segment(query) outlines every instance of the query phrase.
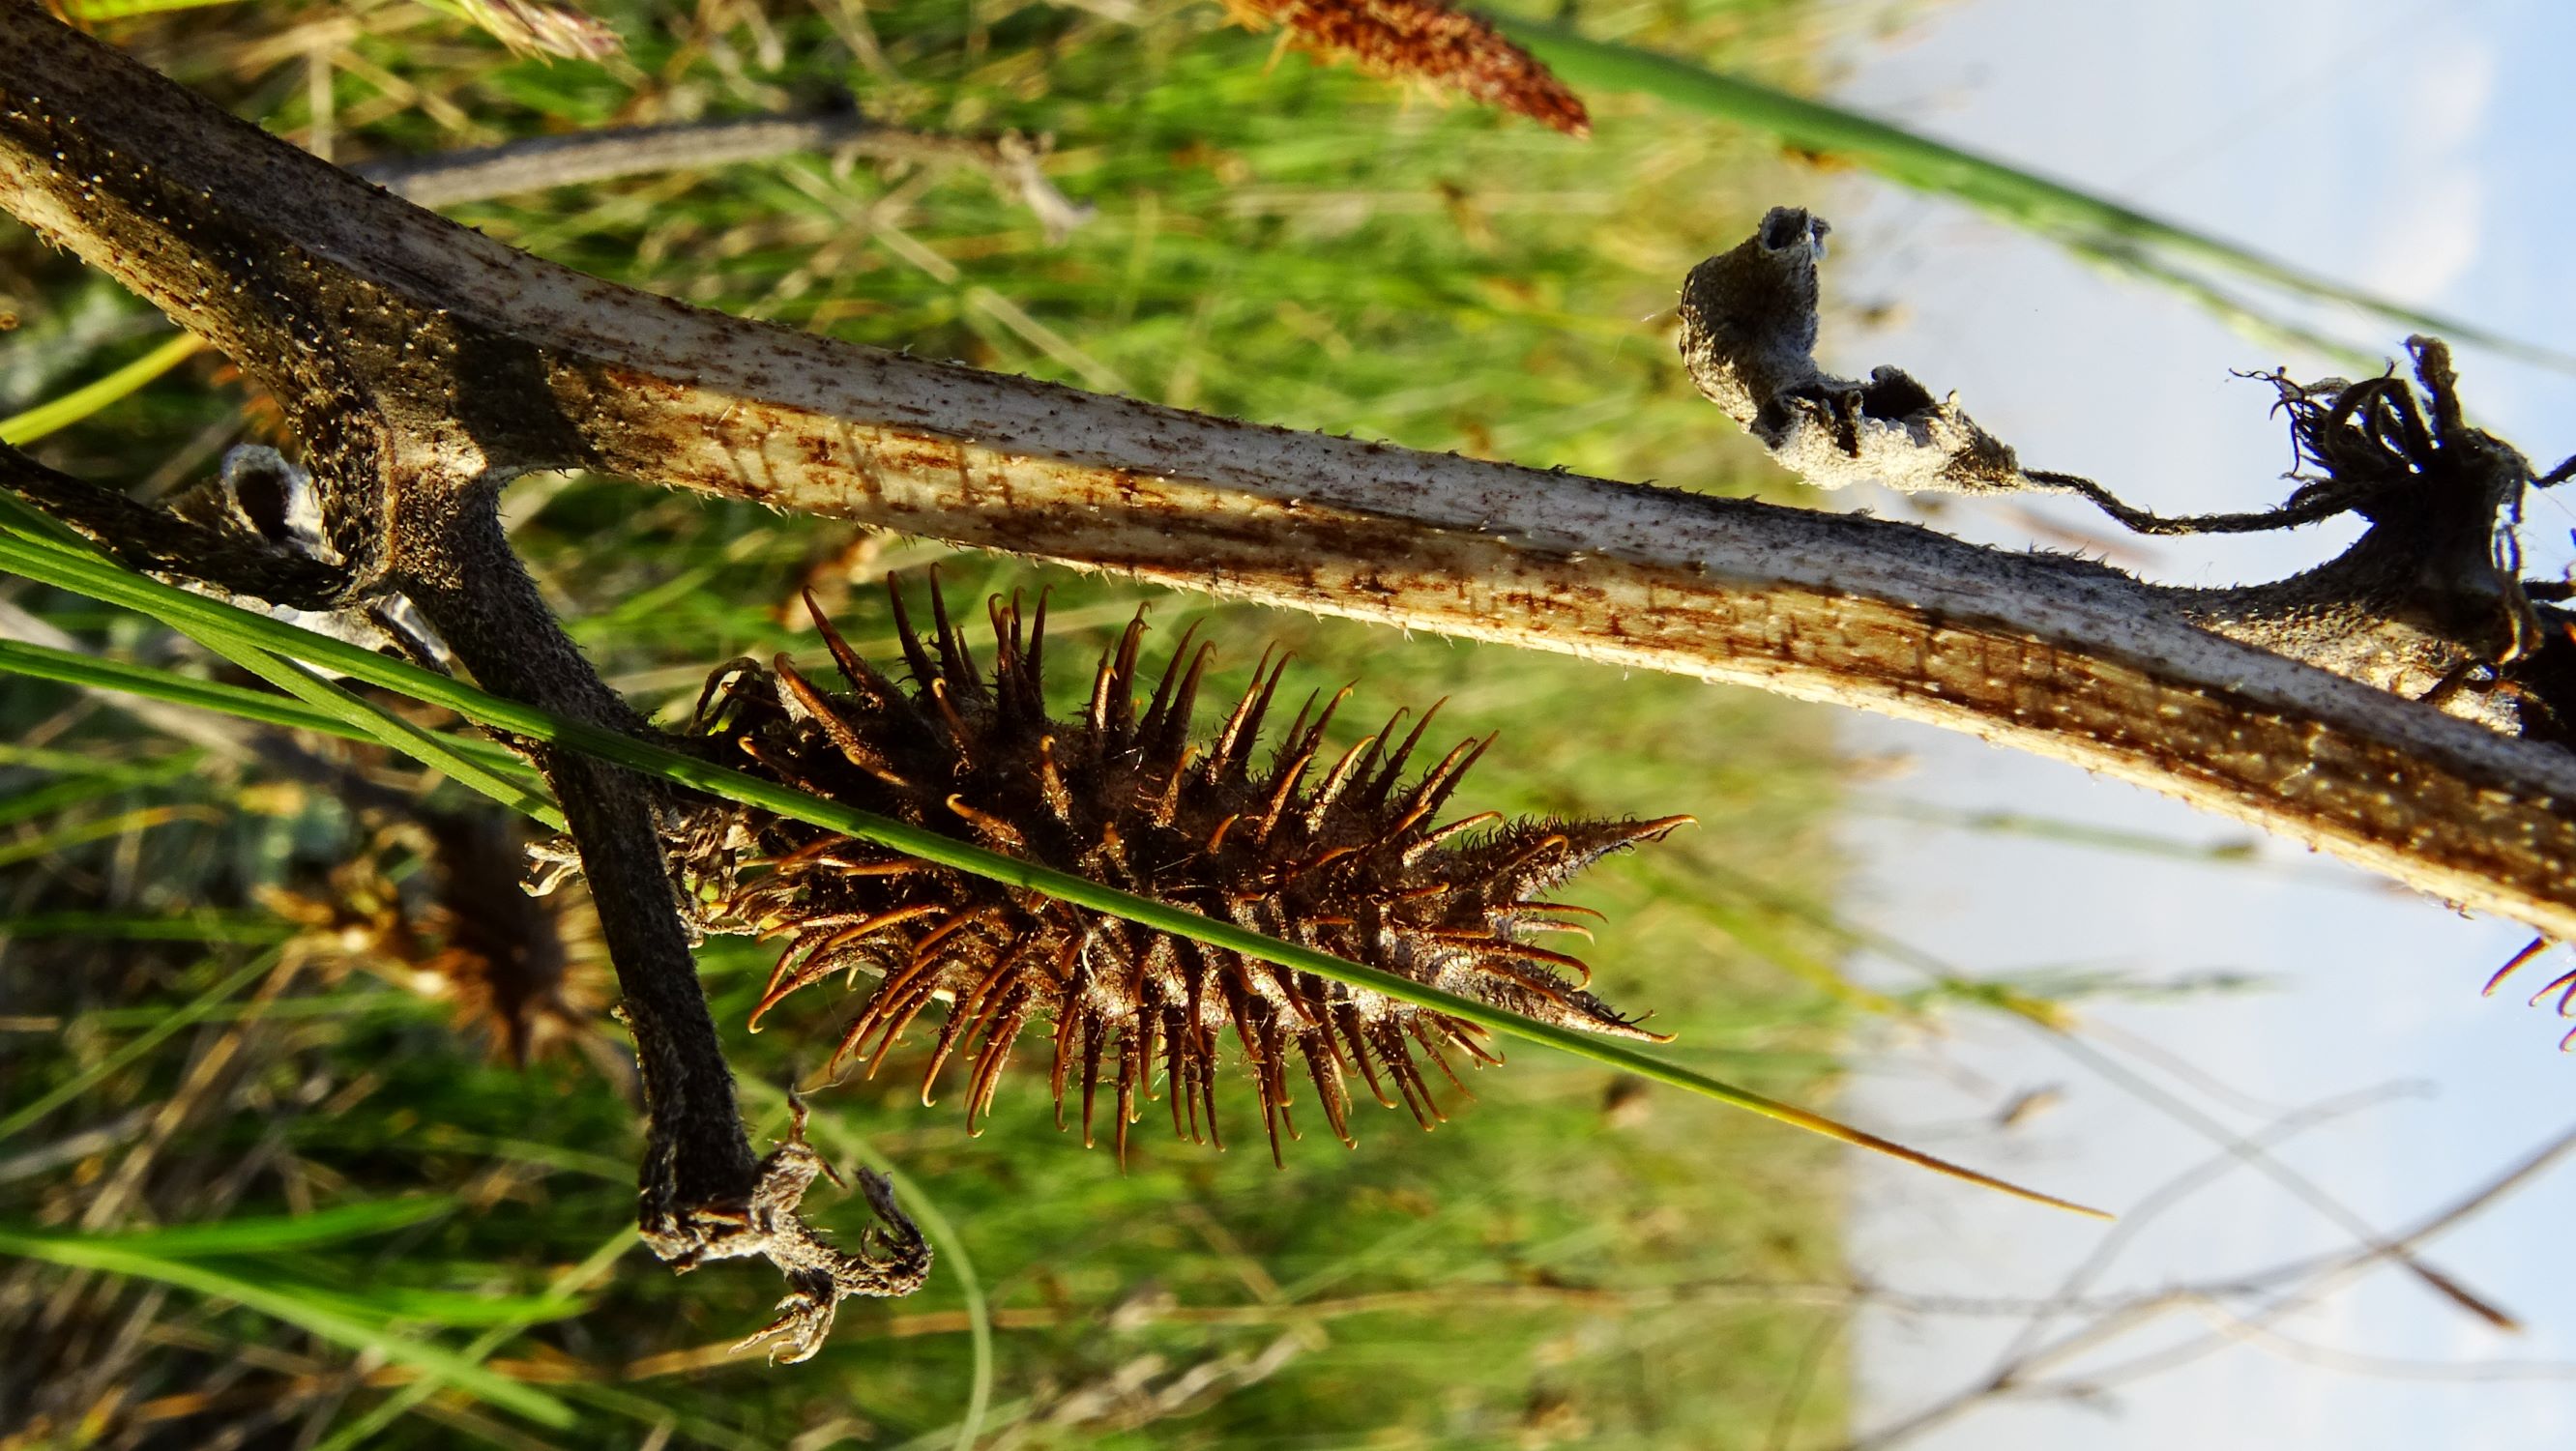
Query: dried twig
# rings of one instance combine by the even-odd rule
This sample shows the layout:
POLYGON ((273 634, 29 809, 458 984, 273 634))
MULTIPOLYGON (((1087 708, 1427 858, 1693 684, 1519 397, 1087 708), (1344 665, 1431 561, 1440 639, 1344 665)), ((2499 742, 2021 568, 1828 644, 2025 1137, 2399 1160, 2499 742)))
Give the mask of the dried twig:
MULTIPOLYGON (((1841 1451, 1887 1451, 2004 1396, 2031 1399, 2098 1392, 2109 1387, 2161 1374, 2235 1343, 2265 1344, 2276 1322, 2340 1289, 2381 1264, 2400 1258, 2507 1198, 2576 1151, 2576 1130, 2563 1131, 2480 1186, 2400 1232, 2313 1260, 2295 1261, 2224 1281, 2159 1289, 2101 1309, 2092 1320, 2047 1343, 2023 1342, 1980 1382, 1847 1442, 1841 1451), (2182 1307, 2207 1311, 2217 1324, 2208 1334, 2142 1353, 2124 1362, 2047 1380, 2046 1374, 2182 1307), (2249 1311, 2236 1310, 2228 1302, 2266 1293, 2271 1297, 2249 1311)), ((2565 1366, 2488 1364, 2483 1374, 2560 1376, 2565 1366)), ((2158 1197, 2168 1206, 2208 1179, 2199 1165, 2173 1180, 2174 1195, 2158 1197)), ((2366 1373, 2387 1373, 2392 1363, 2371 1359, 2366 1373)), ((2477 1361, 2451 1370, 2478 1373, 2477 1361)), ((2316 1349, 2293 1343, 2293 1353, 2316 1349)))
POLYGON ((940 134, 892 126, 846 112, 620 128, 523 140, 472 150, 368 162, 353 171, 424 207, 440 208, 559 186, 585 184, 654 172, 734 166, 809 151, 870 158, 881 162, 980 171, 1000 190, 1035 213, 1050 240, 1059 240, 1093 216, 1093 208, 1072 202, 1047 179, 1041 166, 1046 146, 1013 131, 990 136, 940 134))

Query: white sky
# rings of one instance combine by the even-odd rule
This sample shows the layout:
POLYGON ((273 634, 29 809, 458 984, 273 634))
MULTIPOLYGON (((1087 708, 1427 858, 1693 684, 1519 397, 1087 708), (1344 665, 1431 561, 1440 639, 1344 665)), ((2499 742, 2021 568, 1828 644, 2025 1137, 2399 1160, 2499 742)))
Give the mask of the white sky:
MULTIPOLYGON (((2505 0, 2159 0, 2154 5, 1974 0, 1933 10, 1895 44, 1863 53, 1839 95, 1882 115, 2344 279, 2520 337, 2576 350, 2576 300, 2564 254, 2576 211, 2565 147, 2576 134, 2576 6, 2505 0)), ((2576 1060, 2558 1055, 2556 1018, 2476 988, 2528 935, 2506 923, 2473 922, 2276 843, 2251 866, 2215 867, 1890 819, 1865 803, 2068 817, 2209 843, 2244 833, 2138 791, 1929 731, 1864 720, 1849 731, 1854 750, 1910 754, 1911 772, 1869 789, 1847 832, 1860 861, 1845 913, 1971 971, 2110 970, 2157 982, 2223 969, 2264 976, 2268 989, 2166 1003, 2088 1002, 2085 1018, 2164 1046, 2243 1094, 2285 1107, 2404 1079, 2426 1087, 2297 1139, 2282 1155, 2382 1230, 2404 1227, 2576 1120, 2576 1060)), ((1845 373, 1892 361, 1962 401, 2032 465, 2090 473, 2140 504, 2177 512, 2273 502, 2289 453, 2264 385, 2229 379, 2228 368, 2329 369, 2233 334, 2176 296, 2108 278, 1944 202, 1842 180, 1809 197, 1838 227, 1826 285, 1845 304, 1902 303, 1900 321, 1872 333, 1828 326, 1824 359, 1845 373)), ((2001 1403, 1909 1444, 1933 1451, 2264 1446, 2554 1448, 2576 1445, 2576 1381, 2447 1374, 2404 1380, 2364 1377, 2242 1346, 2085 1404, 2001 1403)), ((1891 1042, 1848 1106, 1863 1122, 2069 1195, 2123 1209, 2213 1148, 2011 1025, 1960 1014, 1939 1044, 1891 1042), (2067 1101, 2006 1133, 1977 1124, 2018 1092, 2056 1085, 2067 1101)), ((2576 1187, 2570 1168, 2439 1242, 2425 1257, 2528 1321, 2519 1338, 2488 1330, 2401 1275, 2384 1273, 2284 1330, 2334 1351, 2449 1362, 2576 1363, 2576 1264, 2556 1251, 2576 1187)), ((2103 1231, 1873 1161, 1860 1165, 1851 1235, 1862 1272, 1894 1288, 1982 1295, 2045 1294, 2103 1231)), ((2131 1244, 2098 1289, 2181 1284, 2351 1243, 2329 1221, 2241 1168, 2131 1244)), ((1874 1316, 1856 1334, 1863 1431, 1980 1377, 2018 1322, 1874 1316)), ((2576 449, 2576 380, 2462 350, 2470 408, 2545 465, 2576 449)), ((2149 572, 2191 583, 2273 576, 2328 557, 2350 530, 2224 545, 2160 542, 2149 572)), ((2266 1116, 2128 1060, 2241 1133, 2266 1116)), ((2557 560, 2576 513, 2552 499, 2534 509, 2534 552, 2557 560)), ((1996 540, 2027 541, 2012 516, 1951 512, 1942 527, 1996 540)), ((2525 995, 2572 964, 2562 954, 2524 971, 2525 995)), ((2187 1312, 2133 1351, 2207 1327, 2187 1312)), ((2102 533, 2080 510, 2049 503, 2049 517, 2102 533)), ((2401 330, 2346 330, 2390 353, 2401 330)))

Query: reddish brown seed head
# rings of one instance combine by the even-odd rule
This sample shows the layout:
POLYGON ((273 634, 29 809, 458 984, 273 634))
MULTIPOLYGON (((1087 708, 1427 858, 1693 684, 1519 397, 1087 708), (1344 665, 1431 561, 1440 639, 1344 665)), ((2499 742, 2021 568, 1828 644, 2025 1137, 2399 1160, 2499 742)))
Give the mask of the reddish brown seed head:
POLYGON ((1236 22, 1257 30, 1279 25, 1294 44, 1326 60, 1348 60, 1365 72, 1387 78, 1417 81, 1519 114, 1574 137, 1589 136, 1589 116, 1583 102, 1538 60, 1506 39, 1488 21, 1436 0, 1227 0, 1236 22))

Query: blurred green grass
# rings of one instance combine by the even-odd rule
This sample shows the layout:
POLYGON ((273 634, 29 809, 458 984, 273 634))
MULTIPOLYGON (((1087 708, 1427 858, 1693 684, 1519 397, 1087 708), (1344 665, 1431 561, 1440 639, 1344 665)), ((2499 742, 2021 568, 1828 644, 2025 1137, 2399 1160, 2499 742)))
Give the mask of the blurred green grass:
MULTIPOLYGON (((227 7, 115 30, 162 66, 290 135, 313 124, 312 57, 326 57, 336 154, 415 153, 588 125, 741 114, 856 92, 869 112, 912 125, 1053 132, 1052 178, 1100 214, 1060 248, 977 177, 837 176, 823 159, 631 181, 472 207, 461 218, 561 261, 679 296, 852 338, 1276 421, 1712 489, 1746 488, 1751 457, 1680 378, 1655 319, 1687 266, 1746 227, 1782 180, 1769 150, 1714 122, 1606 102, 1590 146, 1271 53, 1208 7, 848 6, 602 7, 633 47, 606 67, 510 60, 478 35, 407 4, 227 7)), ((62 685, 0 684, 0 814, 23 860, 2 869, 0 1111, 80 1088, 0 1140, 0 1230, 54 1245, 160 1225, 261 1225, 444 1194, 454 1206, 367 1236, 160 1254, 184 1276, 26 1255, 0 1268, 1 1402, 43 1410, 0 1444, 956 1444, 976 1378, 975 1324, 952 1258, 915 1301, 850 1307, 823 1358, 790 1372, 721 1355, 767 1315, 775 1278, 733 1266, 678 1280, 616 1239, 631 1218, 637 1129, 616 1081, 578 1054, 496 1066, 414 963, 353 964, 315 932, 269 962, 261 904, 356 854, 416 882, 418 857, 384 846, 381 817, 253 759, 196 756, 62 685), (464 1378, 421 1396, 419 1348, 475 1360, 580 1414, 569 1431, 523 1420, 464 1378), (226 1278, 302 1304, 307 1322, 224 1296, 226 1278)), ((885 1076, 822 1097, 815 1135, 835 1158, 892 1161, 939 1211, 977 1268, 992 1338, 985 1445, 1718 1445, 1820 1440, 1841 1424, 1842 1379, 1812 1287, 1837 1283, 1838 1176, 1829 1146, 1524 1050, 1432 1135, 1372 1112, 1357 1152, 1309 1141, 1285 1170, 1141 1134, 1126 1166, 1057 1134, 1033 1072, 1013 1074, 983 1135, 913 1101, 917 1044, 885 1076)), ((818 649, 789 602, 812 583, 864 651, 891 636, 871 576, 938 559, 955 598, 1051 586, 1069 660, 1149 601, 1160 642, 1201 617, 1220 645, 1219 694, 1276 638, 1313 688, 1358 678, 1349 733, 1446 694, 1445 730, 1504 733, 1461 806, 1521 811, 1697 812, 1702 829, 1600 871, 1579 896, 1613 918, 1592 958, 1603 994, 1682 1034, 1672 1054, 1762 1090, 1813 1102, 1830 1087, 1841 998, 1733 945, 1722 863, 1822 892, 1833 773, 1811 713, 1736 691, 1234 607, 593 479, 521 484, 518 539, 588 649, 642 703, 683 710, 709 666, 736 653, 818 649)), ((154 346, 142 309, 14 235, 0 244, 0 292, 28 326, 0 346, 0 404, 34 404, 154 346)), ((169 488, 265 425, 210 359, 45 442, 48 461, 88 476, 169 488)), ((1798 5, 1592 6, 1586 24, 1791 83, 1810 50, 1798 5)), ((822 1058, 846 1005, 782 1011, 758 1038, 738 1031, 768 966, 759 949, 720 939, 703 954, 706 982, 767 1136, 784 1128, 772 1086, 822 1058)), ((148 659, 193 659, 141 622, 34 590, 4 591, 94 645, 148 659)), ((412 790, 409 775, 362 754, 341 758, 379 784, 412 790)), ((857 1207, 823 1197, 823 1222, 854 1233, 857 1207)), ((1784 925, 1776 955, 1830 955, 1784 925)))

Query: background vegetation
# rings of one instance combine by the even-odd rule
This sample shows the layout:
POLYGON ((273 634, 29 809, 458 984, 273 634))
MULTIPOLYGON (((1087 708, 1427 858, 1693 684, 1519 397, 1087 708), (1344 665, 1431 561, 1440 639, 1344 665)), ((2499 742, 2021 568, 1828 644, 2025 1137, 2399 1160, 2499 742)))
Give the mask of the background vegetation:
MULTIPOLYGON (((176 739, 93 695, 9 677, 1 687, 0 1028, 1 1445, 1548 1445, 1790 1445, 1839 1425, 1841 1376, 1808 1289, 1836 1281, 1834 1154, 1824 1144, 1523 1050, 1431 1135, 1372 1110, 1356 1152, 1310 1140, 1287 1167, 1141 1135, 1125 1166, 1052 1130, 1039 1073, 1021 1070, 980 1138, 911 1090, 920 1050, 819 1100, 815 1138, 837 1160, 893 1164, 943 1254, 933 1287, 912 1301, 854 1307, 817 1362, 775 1373, 722 1348, 766 1317, 774 1279, 726 1267, 678 1280, 630 1246, 636 1132, 596 954, 576 939, 565 1040, 522 1071, 498 1059, 442 937, 415 808, 483 809, 368 752, 303 739, 299 758, 176 739)), ((838 171, 825 157, 559 191, 461 210, 462 220, 570 265, 739 313, 1221 412, 1708 489, 1743 488, 1748 455, 1678 375, 1658 320, 1681 273, 1777 198, 1783 163, 1724 125, 1598 96, 1589 144, 1285 56, 1206 5, 711 3, 602 9, 630 46, 605 64, 516 61, 462 21, 406 3, 215 7, 105 27, 160 66, 275 129, 354 160, 594 127, 859 101, 871 115, 929 129, 1051 132, 1054 180, 1098 215, 1060 245, 978 176, 838 171)), ((1462 807, 1698 815, 1700 830, 1602 869, 1580 896, 1611 914, 1593 958, 1604 994, 1682 1035, 1674 1055, 1801 1102, 1829 1094, 1841 993, 1802 928, 1744 880, 1799 896, 1830 881, 1818 827, 1833 783, 1816 718, 1781 703, 1681 682, 1243 610, 971 556, 943 559, 953 597, 1049 586, 1071 661, 1145 602, 1163 642, 1203 617, 1234 685, 1271 638, 1295 649, 1308 687, 1361 679, 1353 725, 1447 695, 1447 730, 1504 732, 1462 807)), ((644 704, 682 712, 708 667, 737 654, 819 653, 795 591, 812 584, 865 652, 890 644, 876 577, 944 550, 577 477, 515 487, 521 548, 610 677, 644 704)), ((0 411, 28 407, 153 348, 166 334, 149 312, 12 229, 1 232, 0 411)), ((157 492, 197 479, 270 416, 209 359, 44 443, 56 467, 157 492)), ((1819 22, 1791 3, 1583 6, 1581 28, 1782 81, 1802 79, 1819 22)), ((822 1060, 841 1018, 812 1003, 740 1032, 768 963, 757 947, 713 943, 704 973, 767 1137, 784 1127, 775 1085, 822 1060)), ((110 653, 207 669, 143 622, 4 580, 0 596, 110 653)))

